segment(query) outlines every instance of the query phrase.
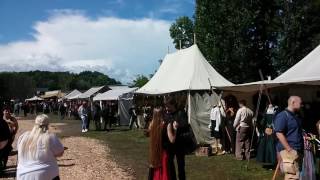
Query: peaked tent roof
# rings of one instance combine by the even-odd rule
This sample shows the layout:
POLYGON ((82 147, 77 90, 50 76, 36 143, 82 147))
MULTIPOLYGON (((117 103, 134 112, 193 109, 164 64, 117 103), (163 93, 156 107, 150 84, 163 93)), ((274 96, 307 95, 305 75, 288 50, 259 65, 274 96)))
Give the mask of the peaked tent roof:
POLYGON ((234 85, 218 73, 207 61, 200 51, 197 45, 190 46, 191 47, 166 55, 161 65, 158 70, 146 85, 145 85, 137 91, 137 93, 146 94, 164 94, 172 92, 187 90, 210 90, 210 84, 208 78, 213 86, 230 86, 234 85))
POLYGON ((34 96, 34 97, 27 99, 24 100, 26 101, 42 101, 43 99, 37 96, 34 96))
POLYGON ((319 45, 300 61, 292 67, 272 81, 276 83, 287 83, 312 82, 320 82, 320 70, 319 72, 320 64, 320 45, 319 45))
POLYGON ((100 86, 98 87, 93 87, 88 90, 85 92, 79 95, 77 98, 82 99, 90 98, 92 96, 105 88, 105 86, 100 86))
POLYGON ((68 99, 77 95, 81 94, 81 92, 76 89, 74 90, 62 98, 68 99))
POLYGON ((134 91, 138 88, 130 88, 126 86, 120 86, 122 87, 118 86, 120 87, 109 87, 113 90, 110 90, 106 92, 99 94, 96 95, 93 99, 94 101, 113 100, 118 100, 121 95, 129 93, 134 91))
POLYGON ((61 92, 61 90, 55 90, 53 91, 49 91, 45 92, 45 94, 40 97, 43 98, 54 98, 55 97, 60 98, 64 96, 64 93, 61 92))

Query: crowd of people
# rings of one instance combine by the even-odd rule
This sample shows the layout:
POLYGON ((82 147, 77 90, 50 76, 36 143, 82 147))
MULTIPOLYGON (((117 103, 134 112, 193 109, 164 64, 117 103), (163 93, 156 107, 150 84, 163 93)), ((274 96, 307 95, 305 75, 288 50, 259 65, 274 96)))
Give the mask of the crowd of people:
MULTIPOLYGON (((270 103, 262 110, 263 112, 258 114, 247 107, 247 103, 244 99, 234 104, 235 97, 227 97, 218 104, 212 108, 210 115, 210 124, 211 136, 215 142, 211 144, 212 150, 215 155, 222 155, 226 153, 234 154, 236 160, 249 160, 254 157, 260 162, 269 167, 279 169, 285 174, 285 179, 317 180, 315 163, 318 153, 312 151, 319 145, 316 143, 316 135, 311 133, 313 128, 318 127, 318 132, 320 132, 320 122, 311 124, 314 120, 305 119, 309 117, 302 105, 302 99, 297 96, 291 96, 288 100, 287 106, 281 111, 279 107, 270 103), (302 129, 307 126, 303 124, 308 124, 309 129, 302 129)), ((178 179, 186 179, 185 170, 185 156, 192 145, 185 143, 190 141, 193 137, 184 133, 189 133, 187 118, 185 108, 178 108, 177 103, 172 97, 165 99, 163 105, 153 109, 153 115, 148 130, 148 134, 150 137, 149 162, 150 166, 149 175, 149 179, 159 180, 168 179, 177 179, 173 161, 176 157, 178 168, 178 179)))
MULTIPOLYGON (((285 179, 307 179, 313 180, 317 179, 315 162, 318 154, 315 142, 319 142, 316 138, 320 129, 320 120, 317 124, 313 119, 309 121, 310 117, 317 118, 316 114, 310 114, 309 107, 304 106, 301 98, 297 96, 290 96, 286 108, 282 108, 270 103, 260 113, 249 108, 245 100, 237 101, 234 96, 227 96, 211 109, 209 122, 210 134, 213 140, 211 146, 213 155, 234 154, 236 160, 249 160, 255 156, 257 161, 275 168, 280 168, 285 175, 285 179)), ((182 105, 173 96, 166 96, 161 104, 153 107, 146 106, 130 108, 130 128, 135 124, 139 129, 138 117, 142 115, 148 117, 145 123, 146 135, 150 137, 149 156, 149 179, 158 180, 172 180, 177 179, 182 180, 186 179, 185 164, 185 156, 193 152, 198 147, 191 127, 188 122, 187 107, 182 105)), ((55 158, 63 155, 64 147, 56 136, 48 132, 49 118, 45 113, 46 103, 42 102, 43 113, 35 117, 35 124, 32 130, 24 133, 17 140, 18 160, 17 175, 18 179, 59 179, 59 171, 55 158)), ((96 103, 91 104, 86 101, 82 101, 78 103, 69 104, 59 101, 57 105, 61 116, 63 111, 66 115, 71 106, 76 111, 75 113, 82 121, 81 129, 84 133, 88 131, 91 117, 95 122, 96 130, 111 128, 112 122, 116 122, 116 116, 117 108, 114 103, 106 103, 102 104, 96 103), (101 121, 105 122, 103 128, 101 121)), ((12 107, 6 105, 3 109, 0 121, 0 170, 3 171, 6 167, 9 155, 12 150, 12 145, 19 128, 17 120, 11 115, 12 107)), ((15 106, 12 113, 16 112, 15 106)))

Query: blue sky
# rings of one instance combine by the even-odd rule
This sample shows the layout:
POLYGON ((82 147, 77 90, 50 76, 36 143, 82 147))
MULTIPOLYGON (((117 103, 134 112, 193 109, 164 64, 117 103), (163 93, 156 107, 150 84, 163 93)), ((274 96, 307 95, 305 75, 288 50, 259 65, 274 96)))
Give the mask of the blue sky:
POLYGON ((98 70, 126 82, 130 81, 134 75, 151 73, 158 67, 157 60, 164 57, 167 47, 173 48, 172 41, 169 36, 168 27, 177 17, 185 15, 192 17, 195 5, 193 0, 0 0, 0 71, 22 71, 38 69, 42 70, 79 72, 83 70, 98 70))

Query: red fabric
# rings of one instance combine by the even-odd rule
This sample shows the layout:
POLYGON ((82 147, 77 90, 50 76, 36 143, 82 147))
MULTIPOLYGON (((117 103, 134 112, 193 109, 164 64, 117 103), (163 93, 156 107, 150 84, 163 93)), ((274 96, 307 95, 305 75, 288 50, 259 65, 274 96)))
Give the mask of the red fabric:
POLYGON ((168 161, 168 155, 166 151, 163 151, 162 156, 162 167, 156 168, 154 169, 153 180, 169 180, 168 171, 167 163, 168 161))

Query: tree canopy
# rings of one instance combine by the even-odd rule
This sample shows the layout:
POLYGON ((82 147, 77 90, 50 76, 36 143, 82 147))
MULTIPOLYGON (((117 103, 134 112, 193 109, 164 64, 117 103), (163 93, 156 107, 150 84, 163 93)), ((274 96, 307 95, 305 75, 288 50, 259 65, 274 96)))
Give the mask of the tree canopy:
POLYGON ((196 7, 194 17, 194 22, 187 17, 180 17, 172 25, 170 29, 170 34, 174 41, 176 48, 179 47, 179 39, 188 39, 186 46, 182 40, 182 48, 189 47, 193 39, 191 32, 196 34, 196 41, 201 51, 212 66, 226 78, 235 83, 240 83, 260 80, 258 72, 260 68, 265 75, 269 75, 275 77, 289 68, 300 60, 319 44, 320 40, 320 1, 314 0, 295 0, 291 1, 269 0, 261 0, 251 1, 235 0, 231 1, 223 0, 196 0, 196 7))
POLYGON ((143 75, 138 75, 137 74, 136 79, 134 79, 131 86, 133 87, 137 87, 141 88, 143 86, 149 81, 148 77, 147 77, 143 75))
POLYGON ((37 71, 32 71, 28 72, 4 72, 0 73, 0 89, 2 97, 7 99, 10 98, 17 98, 22 99, 34 95, 36 88, 47 88, 50 90, 60 90, 67 91, 75 89, 82 90, 86 90, 94 86, 111 85, 121 84, 120 82, 102 73, 98 72, 85 71, 78 74, 74 73, 66 72, 59 72, 37 71))
POLYGON ((193 45, 194 29, 194 24, 192 20, 188 17, 187 16, 184 16, 177 18, 175 23, 172 24, 169 30, 170 31, 170 35, 173 40, 176 49, 180 49, 180 41, 181 43, 181 48, 187 48, 193 45))

